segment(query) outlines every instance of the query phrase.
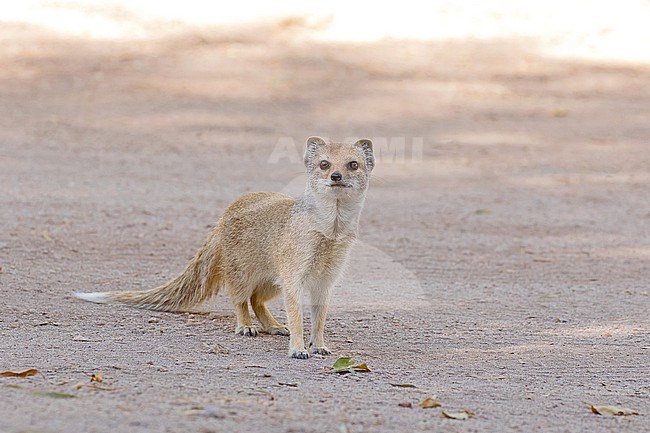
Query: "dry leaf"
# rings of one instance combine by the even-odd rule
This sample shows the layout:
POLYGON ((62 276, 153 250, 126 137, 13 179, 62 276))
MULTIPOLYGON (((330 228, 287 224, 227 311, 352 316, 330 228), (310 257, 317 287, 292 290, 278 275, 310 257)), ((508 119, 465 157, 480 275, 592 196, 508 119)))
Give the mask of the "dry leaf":
POLYGON ((19 377, 23 378, 35 375, 40 372, 36 369, 29 369, 18 373, 10 371, 0 372, 0 377, 19 377))
POLYGON ((66 326, 61 323, 57 322, 48 321, 44 322, 39 322, 33 325, 36 326, 66 326))
POLYGON ((207 407, 203 408, 196 408, 188 410, 181 412, 182 414, 190 416, 202 416, 210 418, 224 418, 225 416, 220 410, 214 407, 207 407))
POLYGON ((214 346, 211 346, 205 343, 204 342, 204 347, 208 349, 208 353, 215 354, 229 354, 230 350, 227 348, 219 344, 215 344, 214 346))
POLYGON ((46 392, 36 391, 31 393, 34 395, 47 397, 54 398, 59 398, 63 399, 72 398, 76 398, 76 396, 71 394, 62 393, 54 392, 46 392))
POLYGON ((355 365, 351 368, 356 372, 369 372, 371 371, 368 367, 366 363, 360 363, 362 364, 355 365))
POLYGON ((412 408, 412 403, 408 402, 401 402, 403 403, 399 403, 398 406, 408 408, 412 408))
POLYGON ((601 415, 615 415, 619 416, 630 415, 641 415, 638 411, 631 409, 618 406, 608 405, 592 405, 591 409, 593 413, 601 415))
POLYGON ((442 407, 441 403, 438 402, 434 400, 430 397, 428 397, 420 403, 420 407, 425 408, 431 408, 442 407))
POLYGON ((442 410, 442 415, 446 417, 451 419, 462 420, 466 420, 470 418, 471 414, 471 412, 465 409, 462 410, 458 412, 448 412, 444 410, 442 410))
POLYGON ((75 387, 76 389, 85 388, 89 388, 98 390, 111 391, 115 390, 124 389, 123 387, 116 387, 107 385, 103 383, 104 379, 103 380, 103 375, 102 371, 97 373, 93 373, 90 378, 90 382, 84 382, 76 384, 75 387))
POLYGON ((92 383, 79 383, 75 385, 75 389, 86 388, 96 389, 99 390, 110 391, 124 389, 123 387, 116 387, 104 385, 94 382, 90 382, 92 383))

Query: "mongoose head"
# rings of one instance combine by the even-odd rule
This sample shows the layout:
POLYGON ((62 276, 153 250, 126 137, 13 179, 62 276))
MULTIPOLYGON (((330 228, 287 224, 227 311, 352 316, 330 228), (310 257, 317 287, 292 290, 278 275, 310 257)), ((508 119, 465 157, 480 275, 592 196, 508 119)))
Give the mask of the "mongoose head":
POLYGON ((314 191, 339 197, 352 196, 364 193, 368 186, 371 172, 375 164, 372 142, 368 139, 361 139, 353 143, 343 143, 327 142, 319 137, 311 137, 307 139, 304 160, 307 170, 309 186, 314 191))

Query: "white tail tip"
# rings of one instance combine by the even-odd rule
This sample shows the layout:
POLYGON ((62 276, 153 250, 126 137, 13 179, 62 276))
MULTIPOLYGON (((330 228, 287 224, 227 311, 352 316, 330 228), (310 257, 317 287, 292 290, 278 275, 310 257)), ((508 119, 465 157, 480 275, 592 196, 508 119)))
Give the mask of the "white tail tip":
POLYGON ((100 293, 96 292, 94 293, 75 293, 74 295, 79 298, 86 301, 97 303, 104 303, 108 302, 108 298, 104 293, 100 293))

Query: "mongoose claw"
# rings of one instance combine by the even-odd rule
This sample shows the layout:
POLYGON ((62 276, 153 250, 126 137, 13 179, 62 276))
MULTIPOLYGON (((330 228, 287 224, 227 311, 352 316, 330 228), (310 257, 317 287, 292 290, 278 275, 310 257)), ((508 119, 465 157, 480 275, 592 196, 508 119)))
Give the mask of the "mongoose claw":
POLYGON ((258 335, 258 333, 257 329, 253 326, 241 326, 237 328, 236 333, 239 335, 254 337, 258 335))
POLYGON ((278 327, 274 327, 270 328, 268 333, 271 335, 276 335, 287 336, 291 335, 289 329, 285 326, 280 326, 278 327))
POLYGON ((309 358, 309 354, 305 349, 301 350, 290 349, 289 355, 291 358, 302 359, 307 359, 309 358))
POLYGON ((317 348, 312 348, 311 351, 313 354, 322 355, 330 355, 331 353, 331 351, 326 347, 319 347, 317 348))

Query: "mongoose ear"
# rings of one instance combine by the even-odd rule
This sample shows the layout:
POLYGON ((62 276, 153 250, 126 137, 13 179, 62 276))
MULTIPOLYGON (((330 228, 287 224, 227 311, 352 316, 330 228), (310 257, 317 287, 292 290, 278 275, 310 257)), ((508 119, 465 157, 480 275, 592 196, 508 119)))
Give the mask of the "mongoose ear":
POLYGON ((374 168, 375 162, 373 151, 373 145, 371 139, 360 139, 354 144, 359 147, 363 150, 365 157, 366 165, 370 171, 374 168))
POLYGON ((308 163, 313 160, 316 153, 317 148, 326 144, 325 140, 323 138, 316 136, 312 136, 307 139, 306 143, 306 147, 304 157, 304 162, 305 166, 308 166, 308 163))

